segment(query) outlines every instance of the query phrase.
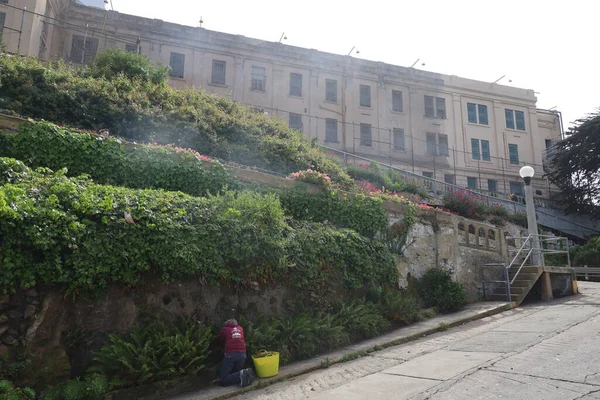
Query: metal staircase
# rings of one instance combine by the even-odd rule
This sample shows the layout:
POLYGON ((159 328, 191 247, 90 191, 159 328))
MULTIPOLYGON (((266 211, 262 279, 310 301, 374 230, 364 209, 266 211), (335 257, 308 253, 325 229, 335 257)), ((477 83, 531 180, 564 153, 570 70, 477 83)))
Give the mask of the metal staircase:
POLYGON ((485 264, 482 267, 502 268, 503 280, 497 280, 483 281, 483 287, 484 295, 495 301, 506 301, 512 303, 513 307, 519 306, 533 288, 544 271, 544 254, 565 254, 567 262, 567 267, 571 267, 568 244, 568 239, 563 237, 559 238, 545 235, 530 235, 524 238, 507 238, 507 243, 511 240, 523 242, 519 248, 507 249, 511 262, 507 265, 503 263, 485 264), (549 241, 552 241, 554 246, 562 240, 565 244, 563 248, 549 248, 549 241), (540 249, 536 249, 533 245, 534 238, 540 241, 540 249), (488 296, 486 289, 491 283, 492 289, 492 293, 488 296), (540 265, 531 265, 533 259, 542 264, 540 265))

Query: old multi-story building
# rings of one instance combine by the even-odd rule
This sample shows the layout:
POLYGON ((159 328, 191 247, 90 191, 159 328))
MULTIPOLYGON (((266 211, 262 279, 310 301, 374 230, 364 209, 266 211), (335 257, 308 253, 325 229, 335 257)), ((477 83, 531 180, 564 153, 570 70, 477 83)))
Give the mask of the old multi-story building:
POLYGON ((496 194, 522 193, 518 169, 525 164, 532 165, 539 172, 534 184, 538 196, 547 197, 551 188, 541 176, 545 150, 562 135, 562 121, 558 112, 537 109, 534 91, 397 66, 218 32, 120 13, 102 8, 102 1, 95 0, 97 8, 82 5, 80 0, 0 0, 0 22, 4 19, 3 42, 9 52, 37 56, 43 59, 60 57, 77 64, 89 62, 104 49, 116 47, 145 54, 154 62, 171 66, 171 84, 176 87, 193 86, 256 107, 285 120, 294 128, 329 148, 384 162, 427 177, 496 194))

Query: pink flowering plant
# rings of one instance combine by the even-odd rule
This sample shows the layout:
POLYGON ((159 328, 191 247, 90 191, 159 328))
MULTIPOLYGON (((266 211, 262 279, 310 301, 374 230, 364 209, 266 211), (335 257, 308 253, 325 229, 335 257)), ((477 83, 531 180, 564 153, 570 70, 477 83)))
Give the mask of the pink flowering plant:
POLYGON ((331 179, 327 174, 316 171, 311 169, 307 169, 293 173, 288 176, 288 179, 304 182, 317 185, 326 188, 332 188, 333 186, 331 179))
POLYGON ((457 214, 466 218, 478 220, 484 220, 488 208, 475 194, 465 191, 459 190, 445 195, 443 201, 443 207, 457 214))

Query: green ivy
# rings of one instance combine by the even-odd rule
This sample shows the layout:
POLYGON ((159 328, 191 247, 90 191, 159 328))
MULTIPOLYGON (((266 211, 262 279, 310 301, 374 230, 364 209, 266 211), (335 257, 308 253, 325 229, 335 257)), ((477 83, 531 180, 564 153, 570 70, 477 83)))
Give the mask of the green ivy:
POLYGON ((268 282, 285 281, 296 287, 310 290, 326 287, 332 282, 341 282, 346 289, 354 290, 375 285, 391 285, 398 278, 394 257, 382 241, 365 237, 350 229, 339 229, 321 224, 290 224, 276 195, 251 192, 227 193, 206 198, 197 198, 178 192, 133 189, 95 184, 86 177, 68 178, 64 169, 55 173, 43 168, 33 172, 14 160, 0 158, 0 177, 9 183, 0 186, 0 284, 0 291, 9 292, 38 284, 63 285, 71 291, 83 291, 87 293, 103 289, 110 281, 133 285, 140 283, 144 274, 149 271, 159 275, 166 281, 192 274, 199 275, 210 284, 244 284, 251 281, 268 282))
POLYGON ((297 189, 277 192, 286 213, 296 220, 303 220, 317 222, 327 222, 337 227, 353 229, 363 236, 373 238, 387 230, 388 226, 388 218, 381 199, 366 196, 361 194, 351 195, 345 194, 340 196, 337 190, 314 195, 303 190, 297 189))
POLYGON ((33 123, 22 125, 17 134, 6 133, 0 135, 0 156, 9 157, 25 161, 30 167, 46 167, 56 170, 67 167, 70 176, 86 174, 98 183, 144 189, 152 188, 179 191, 193 195, 215 194, 227 188, 235 188, 236 182, 229 172, 217 161, 201 161, 194 152, 170 147, 137 145, 116 138, 104 137, 89 133, 77 133, 45 122, 33 123))

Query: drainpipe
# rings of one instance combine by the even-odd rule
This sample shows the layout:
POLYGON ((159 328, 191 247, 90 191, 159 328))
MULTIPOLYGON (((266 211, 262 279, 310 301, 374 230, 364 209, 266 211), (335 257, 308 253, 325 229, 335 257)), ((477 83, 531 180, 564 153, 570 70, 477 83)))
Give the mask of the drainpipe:
POLYGON ((346 84, 346 69, 347 68, 343 67, 342 75, 341 90, 341 111, 342 133, 342 148, 347 152, 346 141, 346 84))

